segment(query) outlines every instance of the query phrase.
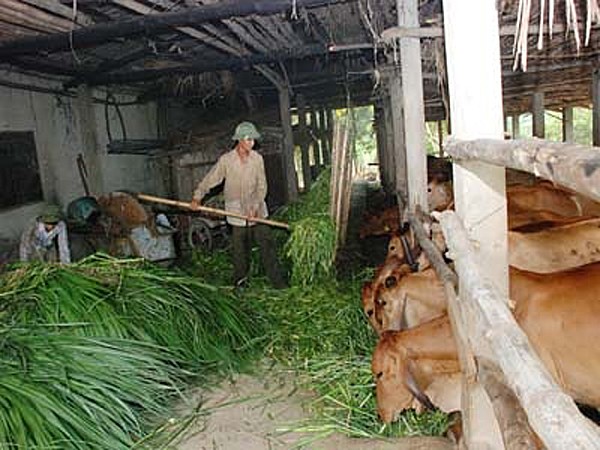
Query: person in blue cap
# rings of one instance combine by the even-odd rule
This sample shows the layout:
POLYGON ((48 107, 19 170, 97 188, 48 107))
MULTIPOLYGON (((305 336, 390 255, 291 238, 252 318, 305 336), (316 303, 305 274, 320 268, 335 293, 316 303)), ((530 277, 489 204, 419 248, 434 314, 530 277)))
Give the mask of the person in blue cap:
MULTIPOLYGON (((224 181, 225 210, 254 218, 265 218, 269 215, 266 203, 267 185, 263 157, 253 149, 255 141, 262 137, 252 122, 241 122, 236 128, 232 138, 235 142, 233 149, 220 157, 218 161, 195 189, 191 204, 192 209, 196 209, 208 191, 224 181)), ((260 248, 262 264, 273 286, 280 289, 286 285, 278 260, 270 229, 266 225, 228 216, 227 221, 232 227, 232 239, 234 270, 234 284, 243 285, 247 279, 250 265, 250 254, 253 241, 257 242, 260 248)))
POLYGON ((66 223, 62 219, 62 215, 60 209, 57 205, 48 205, 40 216, 35 219, 23 232, 21 236, 19 251, 21 261, 33 261, 58 262, 66 264, 71 263, 71 258, 68 240, 66 223))

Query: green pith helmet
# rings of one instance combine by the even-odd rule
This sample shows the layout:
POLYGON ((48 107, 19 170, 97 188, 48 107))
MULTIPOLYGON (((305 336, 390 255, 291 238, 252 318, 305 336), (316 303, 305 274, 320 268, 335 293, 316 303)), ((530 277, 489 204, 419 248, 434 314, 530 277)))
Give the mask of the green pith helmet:
POLYGON ((49 224, 56 224, 61 220, 62 216, 60 208, 57 205, 51 204, 45 207, 43 212, 39 218, 42 222, 49 224))
POLYGON ((233 140, 254 139, 260 139, 261 135, 258 131, 254 124, 250 122, 241 122, 236 128, 234 134, 232 138, 233 140))

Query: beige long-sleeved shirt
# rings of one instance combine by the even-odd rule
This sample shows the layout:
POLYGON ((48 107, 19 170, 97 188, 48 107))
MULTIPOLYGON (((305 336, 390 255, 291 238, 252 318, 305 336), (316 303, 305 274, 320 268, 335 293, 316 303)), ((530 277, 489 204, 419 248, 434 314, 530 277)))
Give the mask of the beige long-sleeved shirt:
MULTIPOLYGON (((235 149, 222 155, 206 176, 197 186, 192 198, 200 202, 209 190, 225 180, 224 190, 225 210, 246 215, 254 215, 259 218, 265 218, 269 215, 265 201, 267 190, 267 185, 263 157, 255 151, 251 150, 243 163, 235 149)), ((254 225, 252 223, 248 224, 243 220, 227 216, 227 220, 231 225, 240 226, 254 225)))

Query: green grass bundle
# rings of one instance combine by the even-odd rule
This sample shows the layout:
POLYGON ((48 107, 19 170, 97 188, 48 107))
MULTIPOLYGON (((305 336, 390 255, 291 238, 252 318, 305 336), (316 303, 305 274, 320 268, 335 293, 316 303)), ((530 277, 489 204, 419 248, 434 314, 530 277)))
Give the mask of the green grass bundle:
POLYGON ((47 450, 52 449, 129 449, 151 428, 153 421, 168 415, 168 400, 178 393, 183 384, 183 372, 169 365, 168 351, 143 343, 119 339, 85 337, 40 327, 0 328, 0 361, 2 368, 0 377, 0 448, 7 449, 47 450))
POLYGON ((336 234, 333 223, 328 215, 322 215, 308 217, 297 222, 293 225, 290 237, 285 248, 286 255, 292 262, 291 282, 295 285, 304 286, 330 279, 333 274, 335 258, 336 234))
POLYGON ((166 418, 168 402, 193 378, 201 377, 205 380, 219 372, 241 369, 254 359, 259 349, 257 343, 264 332, 245 306, 225 291, 186 276, 138 261, 124 261, 96 255, 80 263, 67 266, 34 264, 17 267, 0 277, 0 361, 3 365, 0 382, 0 448, 39 449, 127 449, 149 432, 153 419, 166 418), (39 398, 39 404, 33 404, 33 398, 39 398))

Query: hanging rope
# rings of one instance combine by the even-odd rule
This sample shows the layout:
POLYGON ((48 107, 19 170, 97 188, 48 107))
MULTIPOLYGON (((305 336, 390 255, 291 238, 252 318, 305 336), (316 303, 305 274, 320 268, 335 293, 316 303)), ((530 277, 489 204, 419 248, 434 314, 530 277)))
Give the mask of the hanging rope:
POLYGON ((109 106, 112 104, 114 107, 120 122, 122 134, 122 140, 125 141, 127 140, 127 136, 126 131, 124 120, 118 104, 113 94, 107 91, 106 95, 105 110, 105 117, 106 129, 109 143, 113 141, 110 124, 109 113, 109 106))

